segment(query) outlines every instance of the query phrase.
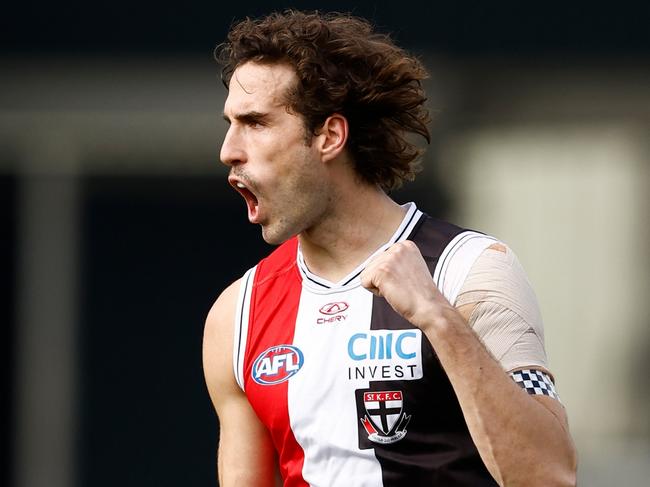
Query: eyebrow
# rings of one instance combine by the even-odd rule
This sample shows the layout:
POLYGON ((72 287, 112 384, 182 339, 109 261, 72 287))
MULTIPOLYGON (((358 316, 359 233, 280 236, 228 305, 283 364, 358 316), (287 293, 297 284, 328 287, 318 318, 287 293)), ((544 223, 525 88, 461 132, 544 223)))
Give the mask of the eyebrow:
MULTIPOLYGON (((245 123, 257 123, 265 121, 268 117, 268 113, 264 113, 256 111, 250 111, 239 114, 233 116, 234 119, 240 122, 245 123)), ((226 122, 231 123, 231 119, 224 112, 223 118, 226 122)))

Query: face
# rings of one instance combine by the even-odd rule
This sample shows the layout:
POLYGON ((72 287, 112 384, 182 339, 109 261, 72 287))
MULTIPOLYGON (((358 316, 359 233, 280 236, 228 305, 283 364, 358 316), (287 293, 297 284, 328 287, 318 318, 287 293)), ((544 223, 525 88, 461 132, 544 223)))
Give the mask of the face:
POLYGON ((294 72, 288 65, 264 65, 249 62, 238 67, 233 74, 224 110, 224 117, 230 125, 223 143, 220 156, 223 163, 231 167, 228 181, 244 198, 247 204, 249 222, 261 225, 263 237, 268 243, 278 244, 316 224, 327 209, 329 194, 326 175, 314 143, 308 144, 302 118, 287 109, 284 94, 298 81, 294 72))

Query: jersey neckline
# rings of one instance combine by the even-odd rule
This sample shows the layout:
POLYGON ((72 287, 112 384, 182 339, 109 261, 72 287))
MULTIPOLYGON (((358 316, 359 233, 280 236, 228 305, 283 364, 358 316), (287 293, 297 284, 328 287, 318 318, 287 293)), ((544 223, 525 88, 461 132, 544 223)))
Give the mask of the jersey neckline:
POLYGON ((339 291, 356 287, 360 285, 360 275, 370 261, 378 254, 383 252, 395 243, 405 240, 411 235, 415 226, 423 214, 412 201, 401 206, 407 210, 405 215, 402 221, 390 239, 375 251, 350 273, 338 282, 334 283, 311 272, 308 268, 306 264, 302 253, 300 244, 298 243, 296 258, 297 265, 303 284, 311 290, 320 293, 327 293, 339 291))

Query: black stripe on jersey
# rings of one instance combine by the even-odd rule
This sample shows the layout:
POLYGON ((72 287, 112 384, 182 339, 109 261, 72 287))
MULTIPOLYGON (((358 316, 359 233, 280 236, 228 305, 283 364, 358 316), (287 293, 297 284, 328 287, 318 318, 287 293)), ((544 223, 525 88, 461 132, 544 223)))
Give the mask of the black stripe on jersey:
MULTIPOLYGON (((375 455, 381 466, 383 485, 387 487, 416 486, 465 487, 493 487, 497 485, 485 467, 472 440, 452 386, 426 337, 422 334, 422 363, 424 376, 419 380, 370 381, 369 388, 355 391, 358 420, 359 449, 374 449, 375 455), (401 391, 402 403, 400 416, 386 436, 393 436, 405 424, 406 436, 396 441, 384 444, 371 441, 361 420, 369 416, 364 403, 364 392, 401 391)), ((432 272, 446 245, 463 230, 452 225, 426 217, 421 220, 409 238, 417 244, 432 272)), ((413 325, 397 314, 384 299, 374 296, 370 328, 374 330, 383 329, 397 330, 414 329, 413 325)), ((380 407, 373 411, 376 418, 397 408, 394 402, 390 408, 380 402, 380 407)))
POLYGON ((449 223, 434 219, 425 215, 414 229, 409 238, 416 243, 433 276, 436 264, 449 243, 459 234, 466 230, 449 223))

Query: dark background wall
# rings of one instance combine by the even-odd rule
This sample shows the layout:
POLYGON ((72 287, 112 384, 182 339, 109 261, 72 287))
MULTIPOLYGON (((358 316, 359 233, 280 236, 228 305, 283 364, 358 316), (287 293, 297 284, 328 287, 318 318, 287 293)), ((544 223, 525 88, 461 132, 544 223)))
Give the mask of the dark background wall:
POLYGON ((529 56, 534 53, 554 53, 561 56, 568 52, 578 52, 593 56, 612 54, 628 56, 647 52, 650 45, 647 24, 650 6, 641 2, 553 2, 533 3, 509 1, 501 2, 413 2, 365 1, 351 2, 335 1, 271 2, 251 1, 242 5, 235 2, 119 2, 67 2, 63 4, 40 2, 13 3, 4 10, 0 36, 3 51, 12 52, 120 53, 129 52, 194 52, 208 50, 223 39, 231 22, 246 16, 254 17, 276 10, 291 8, 349 11, 368 18, 395 35, 404 45, 424 47, 453 55, 500 54, 529 56))
POLYGON ((80 435, 80 485, 106 486, 121 485, 208 485, 213 477, 216 420, 206 395, 201 363, 202 324, 213 300, 223 288, 238 277, 244 267, 253 265, 265 252, 256 228, 246 225, 241 216, 241 205, 227 194, 215 191, 221 182, 213 178, 156 178, 140 177, 92 177, 84 181, 82 309, 81 322, 93 325, 81 328, 81 393, 82 413, 80 435))
MULTIPOLYGON (((13 345, 15 337, 15 288, 14 283, 16 272, 15 260, 17 255, 16 242, 16 183, 15 178, 9 175, 1 175, 0 180, 0 221, 2 226, 0 244, 0 311, 2 358, 2 372, 1 376, 2 398, 3 411, 11 411, 14 374, 14 366, 15 354, 13 345)), ((13 460, 11 438, 8 432, 12 431, 12 413, 3 416, 2 427, 4 434, 2 438, 2 450, 7 452, 2 461, 2 472, 6 472, 5 476, 12 470, 13 460)))

